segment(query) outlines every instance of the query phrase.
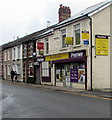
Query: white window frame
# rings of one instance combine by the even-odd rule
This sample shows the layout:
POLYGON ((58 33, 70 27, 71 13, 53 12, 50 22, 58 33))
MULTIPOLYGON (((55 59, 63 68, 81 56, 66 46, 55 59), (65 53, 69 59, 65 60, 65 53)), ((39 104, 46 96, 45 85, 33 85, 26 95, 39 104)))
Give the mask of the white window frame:
POLYGON ((7 51, 5 49, 4 54, 4 61, 7 61, 7 51))
POLYGON ((8 53, 8 61, 10 61, 11 55, 11 50, 9 48, 8 53))
POLYGON ((17 48, 17 59, 20 59, 20 51, 21 53, 20 49, 21 50, 19 45, 17 48))
POLYGON ((8 63, 7 74, 10 75, 11 69, 11 67, 8 63))
POLYGON ((27 44, 24 44, 23 46, 23 50, 24 54, 23 52, 23 58, 27 58, 27 44))
POLYGON ((12 67, 14 72, 15 70, 16 72, 16 65, 14 63, 12 67))
POLYGON ((81 27, 80 29, 81 25, 80 24, 76 24, 75 26, 74 24, 74 39, 75 41, 74 42, 76 46, 81 44, 81 27), (80 36, 79 40, 80 40, 78 44, 77 42, 76 33, 78 30, 80 34, 79 38, 80 36))
POLYGON ((62 48, 65 48, 69 46, 65 44, 66 31, 66 29, 62 29, 64 30, 61 30, 62 42, 62 48))
POLYGON ((30 53, 29 57, 33 57, 33 49, 34 45, 33 42, 31 42, 29 47, 30 53))
POLYGON ((17 72, 16 70, 17 74, 20 74, 21 70, 21 65, 20 64, 16 64, 16 65, 17 70, 16 68, 17 72), (19 67, 18 68, 18 66, 19 66, 19 67))
POLYGON ((49 62, 42 62, 42 77, 49 77, 49 62))
POLYGON ((49 54, 49 42, 48 38, 45 38, 45 44, 46 50, 46 54, 49 54))
POLYGON ((16 47, 12 48, 12 57, 13 55, 12 60, 14 60, 16 59, 16 48, 14 48, 16 47))

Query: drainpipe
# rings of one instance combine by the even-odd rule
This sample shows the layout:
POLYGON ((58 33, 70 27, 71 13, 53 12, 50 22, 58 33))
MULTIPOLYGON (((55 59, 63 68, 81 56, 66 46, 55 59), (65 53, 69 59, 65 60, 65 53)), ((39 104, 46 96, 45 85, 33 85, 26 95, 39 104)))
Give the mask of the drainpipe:
POLYGON ((90 75, 91 85, 90 88, 91 86, 90 91, 93 91, 92 82, 92 78, 93 80, 92 75, 92 18, 90 16, 86 16, 89 18, 90 22, 89 26, 90 24, 90 75))

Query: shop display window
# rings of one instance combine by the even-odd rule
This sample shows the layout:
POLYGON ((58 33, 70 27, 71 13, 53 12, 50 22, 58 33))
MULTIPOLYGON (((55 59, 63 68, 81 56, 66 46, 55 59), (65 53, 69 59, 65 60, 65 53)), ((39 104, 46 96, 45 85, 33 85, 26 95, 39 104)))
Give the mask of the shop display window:
POLYGON ((79 62, 75 63, 71 63, 59 64, 56 65, 56 81, 58 82, 62 82, 66 81, 70 82, 85 83, 85 63, 83 62, 79 62))

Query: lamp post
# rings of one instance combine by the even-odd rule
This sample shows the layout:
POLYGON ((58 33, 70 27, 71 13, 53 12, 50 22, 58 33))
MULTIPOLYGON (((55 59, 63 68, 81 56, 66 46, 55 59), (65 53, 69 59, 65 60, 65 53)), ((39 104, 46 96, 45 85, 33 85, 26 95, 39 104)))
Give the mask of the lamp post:
POLYGON ((37 53, 35 52, 33 52, 33 56, 34 68, 34 83, 36 83, 36 70, 35 65, 37 53))

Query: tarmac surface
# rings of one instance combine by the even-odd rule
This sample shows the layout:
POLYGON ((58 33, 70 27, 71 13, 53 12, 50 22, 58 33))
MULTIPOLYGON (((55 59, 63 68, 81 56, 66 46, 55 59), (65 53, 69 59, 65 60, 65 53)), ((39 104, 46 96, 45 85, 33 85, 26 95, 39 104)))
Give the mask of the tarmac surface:
MULTIPOLYGON (((65 93, 78 95, 92 97, 99 98, 103 99, 112 100, 112 89, 108 89, 98 90, 92 90, 94 91, 80 89, 72 88, 64 87, 56 86, 46 85, 40 84, 42 85, 34 84, 20 82, 16 82, 12 83, 11 81, 7 80, 0 80, 2 82, 7 82, 11 84, 16 84, 30 87, 37 88, 49 89, 55 91, 59 91, 65 93)), ((2 99, 3 98, 6 96, 2 95, 2 99)))

